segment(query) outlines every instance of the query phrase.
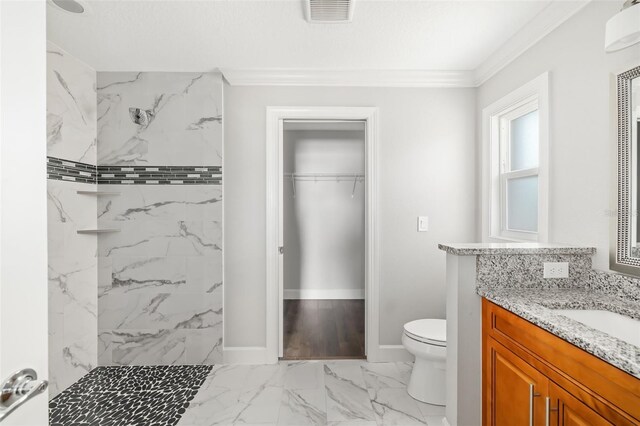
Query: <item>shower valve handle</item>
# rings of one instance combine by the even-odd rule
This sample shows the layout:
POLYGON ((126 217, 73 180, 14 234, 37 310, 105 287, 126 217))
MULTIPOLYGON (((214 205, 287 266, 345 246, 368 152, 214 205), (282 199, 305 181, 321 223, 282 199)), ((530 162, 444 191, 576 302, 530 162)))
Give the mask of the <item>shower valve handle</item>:
POLYGON ((47 389, 48 383, 46 380, 37 380, 37 374, 33 369, 27 368, 16 372, 4 381, 0 386, 0 422, 15 410, 27 401, 43 392, 47 389))

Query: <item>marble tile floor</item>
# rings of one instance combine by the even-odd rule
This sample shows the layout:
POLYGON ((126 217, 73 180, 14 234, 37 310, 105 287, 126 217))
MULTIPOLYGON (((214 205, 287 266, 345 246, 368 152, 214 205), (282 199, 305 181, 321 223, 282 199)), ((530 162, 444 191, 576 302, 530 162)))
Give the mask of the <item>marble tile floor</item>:
POLYGON ((195 365, 97 367, 49 402, 51 426, 122 426, 136 426, 283 425, 374 426, 381 425, 418 425, 439 426, 443 424, 444 408, 421 403, 411 398, 405 389, 412 369, 412 363, 368 363, 363 360, 342 360, 338 361, 285 361, 271 365, 219 365, 215 366, 195 365))
POLYGON ((406 388, 412 367, 412 363, 368 363, 362 360, 333 361, 285 361, 272 365, 224 365, 214 366, 207 378, 179 421, 177 426, 244 425, 326 425, 335 426, 418 425, 439 426, 443 424, 444 407, 429 405, 416 401, 407 394, 406 388))

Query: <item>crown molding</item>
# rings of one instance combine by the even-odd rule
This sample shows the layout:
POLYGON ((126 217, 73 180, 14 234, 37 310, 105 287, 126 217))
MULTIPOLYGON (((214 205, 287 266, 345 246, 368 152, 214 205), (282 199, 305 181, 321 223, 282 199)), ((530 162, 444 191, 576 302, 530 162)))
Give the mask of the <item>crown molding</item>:
POLYGON ((316 69, 253 69, 225 68, 219 69, 230 84, 240 86, 308 86, 331 87, 412 87, 435 88, 452 88, 479 87, 542 39, 586 6, 592 0, 554 0, 474 70, 360 70, 316 69))
POLYGON ((490 56, 478 67, 474 70, 474 86, 480 86, 496 74, 546 36, 586 6, 592 0, 563 1, 561 0, 554 0, 519 31, 490 56))
POLYGON ((220 70, 231 85, 264 86, 318 86, 381 87, 474 87, 473 73, 469 71, 442 71, 420 70, 333 70, 311 69, 224 69, 220 70))

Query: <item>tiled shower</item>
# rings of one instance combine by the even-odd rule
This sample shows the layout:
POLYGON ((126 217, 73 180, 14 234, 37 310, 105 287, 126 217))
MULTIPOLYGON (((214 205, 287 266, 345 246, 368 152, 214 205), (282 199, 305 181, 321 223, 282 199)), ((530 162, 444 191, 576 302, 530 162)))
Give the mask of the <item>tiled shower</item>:
POLYGON ((223 311, 222 259, 223 253, 222 216, 222 78, 216 73, 130 72, 97 72, 50 42, 47 53, 48 65, 48 186, 50 326, 50 398, 55 396, 97 366, 130 365, 214 364, 222 361, 223 311), (139 108, 151 111, 151 120, 145 125, 134 124, 129 108, 139 108))

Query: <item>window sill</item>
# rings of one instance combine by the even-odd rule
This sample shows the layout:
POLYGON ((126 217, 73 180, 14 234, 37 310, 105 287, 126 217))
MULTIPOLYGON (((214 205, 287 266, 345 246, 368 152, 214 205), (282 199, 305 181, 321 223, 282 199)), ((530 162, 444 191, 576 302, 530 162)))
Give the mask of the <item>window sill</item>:
POLYGON ((527 243, 540 242, 538 238, 532 239, 520 239, 511 237, 497 236, 489 236, 487 242, 506 242, 523 243, 527 243), (492 240, 497 240, 495 241, 490 241, 492 240))

